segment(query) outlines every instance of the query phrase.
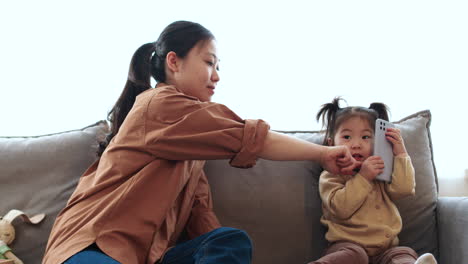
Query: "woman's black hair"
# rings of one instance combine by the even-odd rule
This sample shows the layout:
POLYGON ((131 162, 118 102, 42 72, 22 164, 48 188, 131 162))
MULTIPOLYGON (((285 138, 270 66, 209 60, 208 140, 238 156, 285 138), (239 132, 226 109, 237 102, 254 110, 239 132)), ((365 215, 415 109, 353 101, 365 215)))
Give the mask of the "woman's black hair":
POLYGON ((371 128, 374 129, 375 120, 378 118, 383 119, 389 122, 388 112, 389 114, 389 107, 382 103, 372 103, 369 108, 357 106, 350 106, 342 108, 340 106, 340 101, 343 100, 341 97, 335 97, 331 103, 324 104, 317 114, 316 118, 319 122, 321 118, 324 129, 326 130, 323 144, 326 145, 330 144, 329 139, 331 140, 331 145, 334 144, 333 140, 337 130, 342 123, 352 117, 358 116, 363 118, 368 121, 371 128))
POLYGON ((184 58, 195 45, 201 41, 214 39, 214 35, 209 30, 197 23, 186 21, 177 21, 168 25, 162 32, 156 42, 148 43, 143 45, 137 49, 132 58, 130 64, 127 81, 121 94, 117 101, 108 114, 107 118, 111 125, 110 132, 107 136, 104 142, 101 142, 97 153, 100 157, 107 146, 112 139, 118 132, 120 127, 133 106, 137 96, 144 91, 151 88, 151 76, 158 82, 166 82, 165 65, 165 60, 168 53, 172 51, 176 53, 179 58, 184 58))

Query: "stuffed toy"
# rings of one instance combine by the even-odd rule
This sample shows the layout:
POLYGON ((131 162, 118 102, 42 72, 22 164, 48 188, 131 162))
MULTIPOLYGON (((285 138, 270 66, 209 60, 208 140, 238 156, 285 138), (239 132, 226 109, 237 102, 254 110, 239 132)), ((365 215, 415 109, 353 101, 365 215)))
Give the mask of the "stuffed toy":
POLYGON ((46 214, 38 214, 32 217, 28 217, 24 212, 14 209, 9 211, 6 215, 2 217, 0 215, 0 263, 5 263, 24 264, 12 251, 8 246, 12 243, 15 237, 15 230, 12 224, 13 220, 20 215, 24 222, 31 224, 37 224, 43 220, 46 214), (11 260, 14 262, 8 262, 4 260, 11 260))

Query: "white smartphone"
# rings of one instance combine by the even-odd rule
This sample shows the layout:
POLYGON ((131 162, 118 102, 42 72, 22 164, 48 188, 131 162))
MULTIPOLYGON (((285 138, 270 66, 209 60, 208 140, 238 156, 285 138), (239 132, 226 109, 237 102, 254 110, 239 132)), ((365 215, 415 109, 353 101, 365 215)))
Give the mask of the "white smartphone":
POLYGON ((392 128, 395 126, 389 122, 382 119, 377 119, 375 125, 374 148, 373 156, 379 156, 383 159, 384 163, 384 170, 381 174, 377 175, 376 179, 387 182, 391 182, 392 177, 394 156, 393 153, 392 145, 386 138, 385 134, 388 127, 392 128))

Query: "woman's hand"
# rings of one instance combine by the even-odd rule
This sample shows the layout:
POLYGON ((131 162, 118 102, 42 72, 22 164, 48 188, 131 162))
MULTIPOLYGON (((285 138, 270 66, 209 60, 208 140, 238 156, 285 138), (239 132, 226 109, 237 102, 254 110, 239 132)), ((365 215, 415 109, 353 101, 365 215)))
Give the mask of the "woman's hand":
POLYGON ((387 140, 392 144, 393 148, 393 152, 394 156, 397 156, 401 154, 407 154, 407 153, 401 133, 399 129, 395 128, 387 128, 387 132, 385 133, 386 137, 387 140))
POLYGON ((352 156, 347 147, 343 146, 332 146, 330 147, 325 147, 322 154, 320 159, 320 163, 324 169, 333 174, 351 175, 355 173, 354 170, 360 166, 361 166, 361 162, 356 161, 352 156))
POLYGON ((362 164, 361 168, 359 172, 361 175, 369 181, 373 181, 376 177, 378 175, 382 173, 384 169, 384 162, 381 157, 377 156, 372 156, 368 158, 367 158, 362 164))

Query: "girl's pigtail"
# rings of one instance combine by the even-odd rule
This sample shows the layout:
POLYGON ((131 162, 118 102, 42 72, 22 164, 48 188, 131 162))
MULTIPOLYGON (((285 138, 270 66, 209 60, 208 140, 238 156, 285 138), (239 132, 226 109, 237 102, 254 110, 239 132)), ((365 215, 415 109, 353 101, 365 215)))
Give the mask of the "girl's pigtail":
POLYGON ((322 119, 322 127, 326 129, 326 132, 323 144, 327 144, 328 143, 328 139, 333 133, 334 128, 335 126, 336 114, 340 109, 339 102, 343 99, 339 97, 335 97, 331 103, 324 104, 317 114, 316 117, 317 121, 321 121, 319 120, 322 119))
POLYGON ((117 133, 120 127, 133 106, 137 96, 144 91, 151 88, 152 56, 155 50, 155 43, 147 43, 138 48, 131 60, 128 76, 125 86, 119 98, 116 103, 108 114, 108 119, 111 124, 111 129, 104 142, 101 142, 98 151, 98 156, 101 156, 107 146, 111 140, 117 133))
POLYGON ((378 116, 378 118, 388 121, 389 121, 389 114, 388 116, 389 111, 389 107, 386 105, 382 103, 372 103, 369 107, 369 109, 371 109, 377 112, 378 116))

